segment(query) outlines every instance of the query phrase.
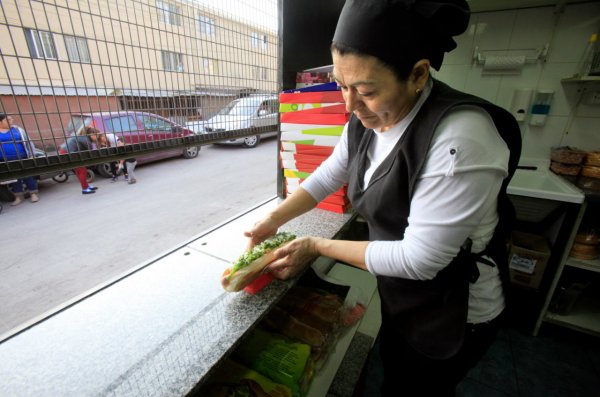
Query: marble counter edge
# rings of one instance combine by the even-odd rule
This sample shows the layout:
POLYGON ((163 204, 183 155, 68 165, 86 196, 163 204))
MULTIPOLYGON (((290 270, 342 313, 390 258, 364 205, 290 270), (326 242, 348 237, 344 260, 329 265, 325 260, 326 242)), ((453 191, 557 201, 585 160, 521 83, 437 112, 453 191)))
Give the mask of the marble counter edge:
MULTIPOLYGON (((117 377, 100 386, 106 395, 134 395, 142 390, 150 395, 186 395, 204 382, 215 366, 231 353, 243 338, 262 318, 295 282, 295 280, 273 282, 257 295, 251 295, 244 293, 229 294, 224 292, 210 303, 210 308, 199 312, 191 316, 188 321, 150 349, 145 356, 136 362, 117 377), (214 333, 208 345, 202 342, 208 339, 203 339, 206 332, 214 333), (153 375, 159 371, 162 381, 154 380, 153 375)), ((352 218, 352 214, 338 214, 318 209, 314 209, 286 224, 281 230, 291 231, 300 236, 312 235, 327 238, 333 238, 343 230, 352 218)), ((133 275, 150 271, 157 265, 176 260, 178 255, 186 255, 187 250, 203 255, 208 255, 192 246, 197 237, 179 245, 160 257, 150 260, 131 273, 91 294, 88 297, 110 290, 113 285, 118 285, 133 275)), ((24 335, 37 330, 38 326, 53 318, 53 315, 22 331, 24 335)), ((199 238, 225 227, 237 218, 233 218, 203 234, 199 238)), ((221 263, 226 267, 226 258, 210 255, 216 263, 221 263)), ((86 301, 87 296, 63 310, 67 311, 86 301)), ((251 216, 258 206, 239 216, 251 216)))

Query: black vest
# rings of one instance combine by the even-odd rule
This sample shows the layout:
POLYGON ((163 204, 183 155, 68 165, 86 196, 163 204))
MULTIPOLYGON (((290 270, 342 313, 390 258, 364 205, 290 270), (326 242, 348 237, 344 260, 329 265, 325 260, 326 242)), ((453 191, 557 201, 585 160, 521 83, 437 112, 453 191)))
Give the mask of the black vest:
MULTIPOLYGON (((355 115, 350 118, 348 131, 349 173, 348 195, 355 211, 367 220, 370 240, 403 240, 415 184, 421 171, 436 127, 449 110, 459 105, 474 105, 482 108, 490 114, 498 131, 510 150, 509 175, 504 181, 498 199, 499 223, 485 253, 495 259, 505 280, 507 276, 505 239, 511 229, 514 212, 506 193, 506 188, 516 168, 520 156, 521 146, 520 130, 514 118, 509 112, 480 98, 457 91, 434 79, 432 91, 413 121, 408 127, 393 150, 373 174, 369 186, 364 190, 362 183, 365 171, 368 166, 367 150, 373 136, 373 131, 365 128, 355 115)), ((402 336, 415 349, 432 358, 448 358, 455 354, 462 344, 467 315, 469 277, 475 264, 469 250, 462 249, 455 259, 431 280, 424 281, 378 276, 378 288, 382 303, 382 333, 397 338, 402 336)))

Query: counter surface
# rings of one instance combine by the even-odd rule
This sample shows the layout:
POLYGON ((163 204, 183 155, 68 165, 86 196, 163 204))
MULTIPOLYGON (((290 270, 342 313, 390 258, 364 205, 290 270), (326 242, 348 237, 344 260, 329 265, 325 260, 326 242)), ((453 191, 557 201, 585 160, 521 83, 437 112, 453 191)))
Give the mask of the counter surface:
MULTIPOLYGON (((241 233, 278 202, 275 198, 172 251, 160 259, 0 344, 0 396, 32 396, 133 395, 162 396, 185 395, 222 359, 228 355, 240 339, 287 290, 294 281, 274 281, 257 295, 223 292, 220 283, 220 274, 245 248, 247 241, 241 233)), ((281 229, 293 232, 299 236, 310 235, 332 238, 352 217, 316 209, 291 222, 281 229)))

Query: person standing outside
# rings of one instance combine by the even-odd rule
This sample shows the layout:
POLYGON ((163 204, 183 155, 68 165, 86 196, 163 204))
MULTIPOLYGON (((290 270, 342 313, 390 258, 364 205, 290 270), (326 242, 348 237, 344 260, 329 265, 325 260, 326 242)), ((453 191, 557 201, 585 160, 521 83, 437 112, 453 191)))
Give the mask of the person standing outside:
MULTIPOLYGON (((64 145, 59 151, 62 154, 93 150, 93 146, 97 141, 97 136, 102 133, 94 127, 84 126, 75 135, 68 138, 64 145)), ((74 171, 80 183, 82 190, 82 194, 86 195, 95 193, 98 188, 92 185, 87 182, 87 167, 77 167, 74 171)))
POLYGON ((515 214, 505 191, 520 158, 521 138, 518 124, 509 112, 483 99, 455 90, 430 76, 430 68, 440 69, 445 53, 457 48, 453 37, 467 30, 470 16, 469 6, 465 0, 347 0, 340 15, 331 46, 334 78, 342 92, 347 110, 351 116, 333 153, 298 189, 244 234, 250 238, 249 246, 257 244, 273 234, 288 221, 314 208, 318 202, 347 183, 352 208, 368 222, 369 241, 342 241, 309 236, 298 238, 275 251, 276 259, 265 269, 280 279, 295 277, 317 256, 326 256, 370 272, 376 276, 381 300, 382 322, 377 344, 383 371, 382 396, 453 396, 457 385, 485 353, 495 339, 506 306, 505 285, 508 270, 506 244, 515 214))
POLYGON ((123 170, 125 175, 125 179, 128 184, 135 184, 137 181, 135 177, 135 168, 137 164, 137 160, 134 158, 128 158, 120 161, 118 166, 118 170, 123 170))
MULTIPOLYGON (((0 112, 0 161, 16 161, 35 157, 35 146, 29 139, 23 128, 13 125, 13 117, 0 112)), ((32 203, 38 202, 39 200, 37 181, 35 177, 31 176, 30 177, 20 178, 15 182, 11 184, 11 189, 15 196, 15 199, 11 205, 16 206, 22 203, 24 194, 22 185, 26 185, 30 195, 30 199, 32 203)))
MULTIPOLYGON (((115 133, 110 132, 106 132, 105 134, 109 147, 123 146, 122 138, 118 138, 115 133)), ((111 161, 109 165, 112 178, 111 179, 111 183, 117 182, 118 178, 118 174, 120 173, 120 168, 118 168, 118 164, 119 166, 121 162, 111 161)), ((128 175, 126 171, 124 171, 125 180, 128 181, 128 175)))

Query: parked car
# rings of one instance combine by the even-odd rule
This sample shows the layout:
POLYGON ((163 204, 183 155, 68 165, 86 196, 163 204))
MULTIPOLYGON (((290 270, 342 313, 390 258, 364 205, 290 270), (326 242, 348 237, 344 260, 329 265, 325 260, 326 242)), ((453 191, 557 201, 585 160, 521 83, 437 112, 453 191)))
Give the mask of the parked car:
MULTIPOLYGON (((66 129, 69 133, 74 134, 83 126, 93 126, 103 132, 110 132, 124 138, 126 144, 149 142, 193 135, 193 131, 165 118, 155 114, 138 111, 118 111, 114 112, 100 112, 73 114, 66 129)), ((136 157, 139 165, 167 158, 182 156, 187 159, 195 158, 199 154, 200 146, 191 146, 183 149, 179 148, 161 151, 136 157)), ((104 177, 111 177, 110 166, 106 163, 96 166, 96 172, 104 177)))
POLYGON ((270 127, 267 132, 248 137, 225 140, 218 143, 222 144, 239 145, 248 148, 256 147, 262 138, 277 135, 278 129, 278 113, 279 107, 278 100, 276 95, 251 95, 251 96, 235 99, 228 104, 215 115, 206 121, 196 122, 189 122, 185 125, 194 132, 200 133, 223 132, 242 129, 258 127, 270 127))

